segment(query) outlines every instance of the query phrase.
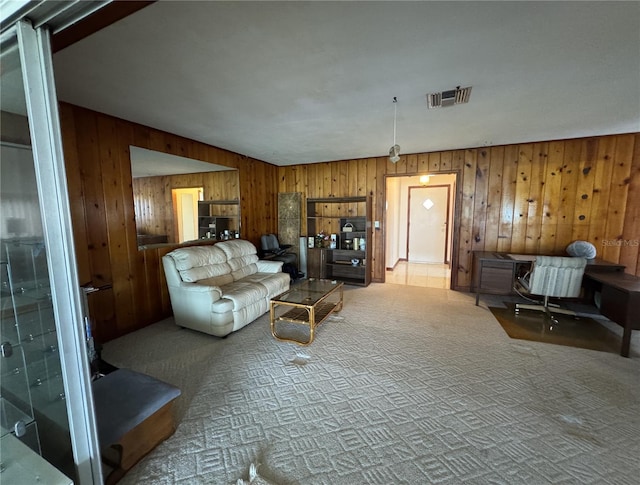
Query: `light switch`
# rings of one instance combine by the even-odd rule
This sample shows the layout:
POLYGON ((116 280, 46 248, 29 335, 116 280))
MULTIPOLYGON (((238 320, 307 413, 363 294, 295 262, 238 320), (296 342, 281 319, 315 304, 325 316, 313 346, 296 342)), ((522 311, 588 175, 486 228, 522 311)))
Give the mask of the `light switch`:
POLYGON ((374 228, 379 229, 380 227, 380 221, 376 221, 378 220, 374 221, 374 228))

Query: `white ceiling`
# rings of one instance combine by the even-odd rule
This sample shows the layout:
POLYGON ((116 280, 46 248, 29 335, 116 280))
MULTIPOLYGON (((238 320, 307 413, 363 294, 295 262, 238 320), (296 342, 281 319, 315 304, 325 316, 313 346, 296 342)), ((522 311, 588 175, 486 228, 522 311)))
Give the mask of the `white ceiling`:
POLYGON ((279 165, 284 165, 387 155, 393 140, 393 96, 398 98, 397 140, 404 154, 450 149, 640 131, 640 2, 215 2, 159 1, 55 54, 54 63, 59 99, 279 165), (458 87, 473 86, 469 104, 427 111, 425 94, 458 87))

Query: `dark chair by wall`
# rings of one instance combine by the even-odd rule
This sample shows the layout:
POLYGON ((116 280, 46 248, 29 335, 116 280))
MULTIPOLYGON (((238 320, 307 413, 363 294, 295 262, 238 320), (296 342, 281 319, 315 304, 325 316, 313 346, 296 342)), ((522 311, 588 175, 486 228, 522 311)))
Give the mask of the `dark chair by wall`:
POLYGON ((277 236, 274 234, 266 234, 261 236, 261 240, 262 258, 267 260, 282 261, 285 265, 289 265, 289 268, 283 267, 283 271, 289 269, 293 279, 297 279, 299 277, 298 258, 296 254, 289 251, 292 246, 290 245, 281 245, 278 240, 277 236))

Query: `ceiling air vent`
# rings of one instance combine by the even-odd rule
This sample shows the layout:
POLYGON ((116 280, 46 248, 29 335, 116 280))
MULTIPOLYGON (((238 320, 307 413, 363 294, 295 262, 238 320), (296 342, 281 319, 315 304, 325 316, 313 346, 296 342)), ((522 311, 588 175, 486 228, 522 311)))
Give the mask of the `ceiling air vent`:
POLYGON ((444 91, 430 94, 427 94, 427 103, 429 109, 443 107, 447 107, 468 102, 470 97, 472 87, 460 88, 459 86, 454 89, 444 91))

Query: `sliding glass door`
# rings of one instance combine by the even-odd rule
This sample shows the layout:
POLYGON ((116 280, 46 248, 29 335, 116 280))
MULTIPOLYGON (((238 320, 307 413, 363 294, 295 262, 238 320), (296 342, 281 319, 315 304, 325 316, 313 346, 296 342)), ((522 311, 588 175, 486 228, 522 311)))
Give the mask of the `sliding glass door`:
POLYGON ((83 321, 82 298, 77 279, 56 102, 51 73, 51 59, 47 31, 33 29, 29 23, 20 22, 2 34, 0 85, 1 104, 0 169, 0 428, 1 483, 102 483, 83 321))

